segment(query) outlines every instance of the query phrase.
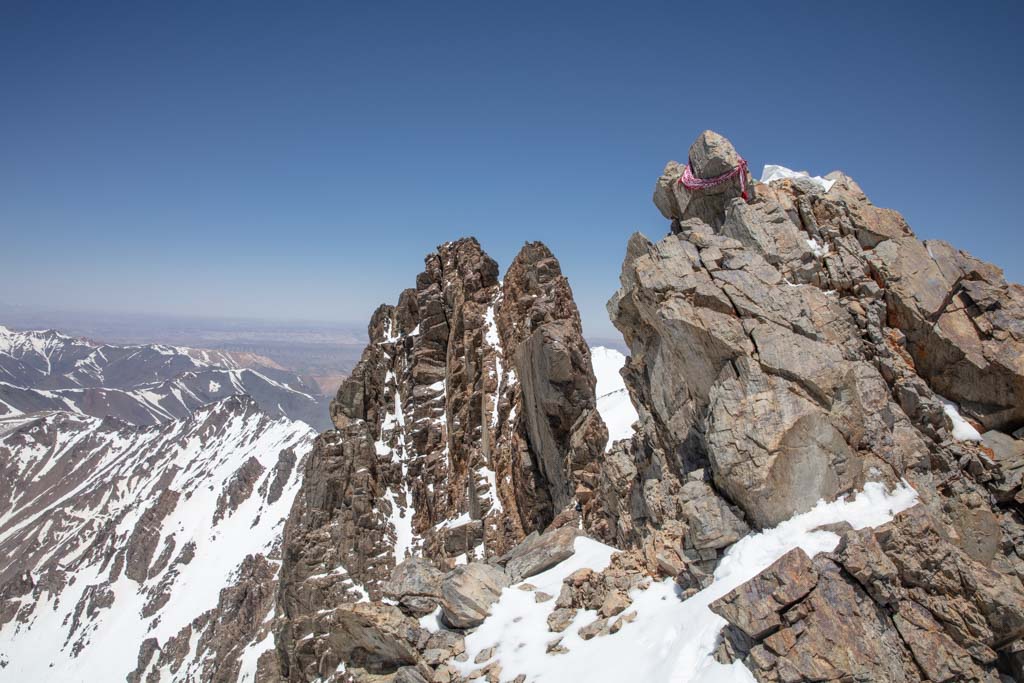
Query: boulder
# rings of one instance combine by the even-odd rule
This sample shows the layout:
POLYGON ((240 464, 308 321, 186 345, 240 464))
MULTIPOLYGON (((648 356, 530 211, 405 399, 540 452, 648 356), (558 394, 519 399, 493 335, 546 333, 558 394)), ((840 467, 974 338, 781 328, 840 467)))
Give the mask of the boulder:
POLYGON ((319 649, 330 661, 325 662, 322 655, 320 665, 321 673, 325 675, 332 672, 342 662, 351 667, 378 674, 391 672, 402 666, 415 665, 420 659, 419 653, 424 647, 430 634, 419 626, 418 622, 406 616, 395 606, 372 602, 367 603, 343 604, 315 616, 313 629, 314 633, 325 634, 319 649))
POLYGON ((704 480, 690 480, 683 485, 681 495, 689 524, 687 534, 687 546, 698 550, 727 548, 747 534, 749 530, 738 510, 730 506, 704 480))
POLYGON ((512 582, 517 582, 551 568, 574 554, 574 543, 579 531, 573 527, 564 527, 539 535, 531 535, 509 553, 505 565, 505 569, 512 582))
POLYGON ((712 390, 708 419, 707 446, 716 485, 744 510, 750 520, 762 528, 772 527, 798 513, 807 511, 822 499, 830 500, 853 487, 860 474, 861 462, 820 406, 800 395, 789 381, 762 372, 759 367, 745 362, 737 364, 741 376, 724 380, 712 390))
POLYGON ((999 431, 990 430, 982 434, 984 445, 991 450, 993 458, 998 468, 998 475, 990 486, 1000 503, 1007 503, 1020 491, 1024 482, 1024 441, 999 431))
POLYGON ((818 575, 809 558, 803 550, 797 548, 788 552, 754 578, 709 605, 711 610, 736 626, 752 639, 762 639, 782 626, 780 614, 809 593, 817 585, 818 575))
POLYGON ((444 577, 441 587, 442 619, 451 627, 463 629, 478 626, 488 616, 490 606, 498 600, 503 589, 512 583, 507 574, 499 567, 482 563, 471 563, 456 568, 444 577))
POLYGON ((441 597, 441 586, 443 574, 428 561, 418 557, 410 557, 398 565, 393 572, 389 581, 383 585, 383 592, 386 597, 397 601, 405 611, 417 617, 423 616, 435 610, 441 597))
POLYGON ((428 679, 424 677, 423 673, 415 667, 401 667, 396 673, 392 683, 428 683, 428 679))
MULTIPOLYGON (((742 195, 739 177, 730 180, 716 187, 690 192, 680 182, 685 165, 672 161, 666 167, 655 188, 654 203, 666 218, 682 221, 691 218, 699 218, 710 225, 717 227, 722 224, 725 208, 731 200, 742 195)), ((713 178, 729 172, 737 166, 740 157, 731 143, 727 139, 713 131, 707 130, 699 135, 689 149, 688 158, 693 174, 699 178, 713 178)), ((754 193, 753 182, 748 173, 746 180, 749 198, 754 193)))

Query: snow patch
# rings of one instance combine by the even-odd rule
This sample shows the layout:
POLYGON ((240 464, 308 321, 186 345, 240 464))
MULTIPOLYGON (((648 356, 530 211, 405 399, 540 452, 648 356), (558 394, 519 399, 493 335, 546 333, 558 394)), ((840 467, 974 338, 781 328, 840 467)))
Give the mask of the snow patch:
POLYGON ((769 183, 773 181, 787 179, 799 179, 801 178, 809 180, 815 185, 827 193, 836 181, 824 178, 820 176, 811 176, 806 172, 797 172, 780 165, 768 164, 764 166, 760 182, 765 183, 769 183))
POLYGON ((608 429, 609 435, 606 451, 610 450, 615 441, 632 438, 634 432, 633 425, 639 418, 620 373, 621 368, 625 365, 626 357, 617 350, 599 346, 591 349, 592 363, 597 381, 596 391, 597 397, 597 409, 608 429))
MULTIPOLYGON (((586 680, 591 683, 634 681, 685 683, 749 683, 755 679, 740 662, 723 666, 712 657, 725 621, 707 608, 710 603, 757 575, 789 550, 799 547, 810 555, 834 550, 840 536, 828 531, 813 531, 822 525, 845 521, 855 528, 873 527, 884 523, 916 502, 916 492, 906 483, 888 493, 880 483, 870 483, 851 501, 821 502, 814 508, 762 533, 748 535, 732 547, 721 560, 710 586, 685 601, 679 599, 679 588, 669 579, 631 593, 636 622, 625 624, 619 633, 584 641, 576 631, 596 618, 595 611, 582 610, 561 637, 568 653, 547 655, 547 643, 560 636, 548 631, 546 620, 555 602, 536 603, 532 592, 513 587, 506 588, 482 625, 466 637, 467 662, 452 662, 464 676, 486 664, 473 663, 477 655, 487 647, 496 646, 495 654, 508 678, 524 673, 528 681, 551 682, 586 680)), ((600 571, 609 565, 614 548, 581 536, 575 543, 576 555, 555 567, 528 580, 539 590, 558 596, 564 577, 585 566, 600 571)))
POLYGON ((819 243, 816 238, 812 237, 805 240, 815 257, 822 258, 830 253, 830 249, 828 245, 819 243))
POLYGON ((952 435, 955 440, 963 442, 967 441, 980 442, 983 440, 981 435, 960 413, 957 404, 940 396, 938 397, 943 405, 943 409, 945 413, 950 419, 953 426, 952 435))

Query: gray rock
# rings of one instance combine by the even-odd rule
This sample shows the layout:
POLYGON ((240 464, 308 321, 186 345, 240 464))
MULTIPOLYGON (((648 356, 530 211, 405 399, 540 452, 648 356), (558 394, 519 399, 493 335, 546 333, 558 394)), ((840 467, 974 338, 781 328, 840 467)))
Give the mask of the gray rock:
POLYGON ((393 572, 389 581, 382 586, 385 597, 398 601, 401 607, 414 616, 419 617, 434 611, 441 597, 441 586, 443 574, 428 561, 418 557, 410 557, 398 565, 393 572))
POLYGON ((921 242, 909 235, 884 241, 875 248, 869 259, 878 279, 886 286, 890 323, 904 332, 917 371, 938 393, 959 404, 966 417, 974 417, 990 430, 1019 425, 1024 418, 1024 287, 1006 282, 1000 270, 940 241, 921 242))
POLYGON ((696 176, 700 178, 712 178, 723 174, 734 168, 739 160, 739 156, 731 142, 716 132, 709 130, 704 130, 696 139, 689 149, 689 161, 696 176))
POLYGON ((764 374, 755 364, 737 363, 741 376, 724 380, 712 390, 707 433, 707 446, 716 484, 734 500, 754 523, 763 528, 772 527, 798 513, 807 511, 822 499, 830 500, 853 487, 860 474, 861 462, 820 406, 802 397, 787 380, 764 374))
POLYGON ((505 568, 512 582, 517 582, 542 572, 560 563, 574 554, 574 545, 578 530, 572 527, 563 527, 537 536, 531 535, 509 553, 505 568))
POLYGON ((428 679, 424 677, 420 671, 414 667, 401 667, 396 673, 392 683, 428 683, 428 679))
POLYGON ((512 584, 508 576, 501 568, 482 563, 472 563, 458 567, 444 577, 441 588, 442 619, 451 626, 462 629, 474 627, 483 622, 491 605, 499 599, 502 589, 512 584))
POLYGON ((995 430, 990 430, 982 434, 985 446, 991 450, 1000 475, 990 485, 999 502, 1004 503, 1010 501, 1021 488, 1024 483, 1024 441, 995 430))
POLYGON ((325 663, 328 670, 320 672, 324 674, 332 672, 341 661, 352 667, 363 669, 372 673, 383 673, 403 666, 414 665, 420 661, 420 651, 426 644, 429 633, 419 627, 418 622, 406 616, 396 607, 379 603, 342 604, 317 615, 313 632, 325 634, 321 648, 322 652, 329 652, 334 662, 321 662, 321 669, 325 663))
POLYGON ((578 608, 558 607, 548 615, 547 622, 549 631, 554 632, 562 632, 573 622, 578 612, 578 608))
MULTIPOLYGON (((757 680, 996 681, 997 650, 1011 652, 1024 627, 1024 591, 1020 583, 989 570, 944 539, 931 515, 920 504, 898 515, 894 521, 879 528, 847 532, 833 557, 819 556, 812 562, 799 550, 793 550, 759 575, 710 606, 751 639, 744 649, 732 651, 732 657, 743 657, 757 680)), ((1006 654, 1003 665, 1012 667, 1012 656, 1006 654)))
POLYGON ((818 575, 809 558, 803 550, 797 548, 788 552, 754 578, 712 603, 709 608, 739 628, 750 638, 759 640, 778 629, 782 624, 781 613, 808 594, 817 585, 818 575))
POLYGON ((600 618, 582 627, 578 631, 579 637, 584 640, 589 640, 595 637, 605 635, 609 633, 609 619, 605 618, 600 618))
POLYGON ((725 219, 720 231, 722 235, 735 239, 787 275, 799 273, 802 262, 812 257, 807 241, 807 234, 800 231, 778 204, 765 202, 749 204, 740 199, 734 199, 726 207, 725 219))

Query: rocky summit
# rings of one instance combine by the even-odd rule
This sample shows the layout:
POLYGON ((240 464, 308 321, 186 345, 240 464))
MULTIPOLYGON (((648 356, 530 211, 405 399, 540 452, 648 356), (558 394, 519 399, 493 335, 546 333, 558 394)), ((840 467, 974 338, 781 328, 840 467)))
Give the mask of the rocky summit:
POLYGON ((503 273, 473 237, 441 244, 397 302, 373 313, 362 357, 329 406, 332 427, 317 437, 238 398, 150 428, 57 411, 0 426, 0 550, 0 681, 37 679, 51 669, 74 681, 76 668, 107 680, 410 683, 565 681, 1024 681, 1024 291, 998 270, 942 241, 919 240, 899 212, 873 205, 854 180, 838 171, 819 178, 779 169, 757 182, 727 138, 707 130, 655 182, 654 203, 669 222, 660 241, 632 235, 608 312, 630 353, 588 348, 570 286, 555 257, 542 243, 527 243, 503 273), (106 643, 117 630, 127 658, 106 643), (82 486, 66 484, 77 467, 82 486))

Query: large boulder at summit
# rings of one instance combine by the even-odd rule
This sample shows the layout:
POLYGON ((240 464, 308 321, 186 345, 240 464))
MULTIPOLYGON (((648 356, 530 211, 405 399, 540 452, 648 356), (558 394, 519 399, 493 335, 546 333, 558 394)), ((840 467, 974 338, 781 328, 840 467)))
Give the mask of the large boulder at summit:
MULTIPOLYGON (((305 478, 285 527, 279 599, 282 616, 276 627, 278 654, 286 681, 313 681, 321 659, 338 659, 337 623, 316 616, 323 610, 362 599, 395 601, 406 615, 421 616, 443 603, 448 623, 463 628, 480 621, 503 584, 487 572, 504 572, 473 561, 500 557, 530 535, 575 512, 577 499, 592 499, 608 434, 596 408, 595 379, 573 294, 555 256, 541 243, 526 243, 500 282, 498 266, 473 238, 443 244, 426 257, 423 271, 395 305, 383 305, 374 312, 368 328, 369 341, 358 364, 340 388, 330 410, 335 429, 321 435, 306 463, 305 478), (441 572, 469 561, 466 587, 450 576, 441 582, 441 572)), ((521 574, 565 554, 560 543, 545 550, 523 556, 517 565, 521 574)))
MULTIPOLYGON (((740 178, 736 177, 718 186, 694 193, 684 187, 681 181, 686 164, 670 161, 656 184, 653 202, 666 218, 681 221, 691 218, 697 218, 715 227, 720 226, 724 220, 725 208, 733 198, 740 197, 742 192, 740 178)), ((728 173, 739 165, 740 157, 730 141, 713 131, 707 130, 698 136, 689 149, 688 162, 695 177, 709 179, 728 173)), ((747 172, 746 183, 749 196, 753 191, 753 182, 747 172)))

